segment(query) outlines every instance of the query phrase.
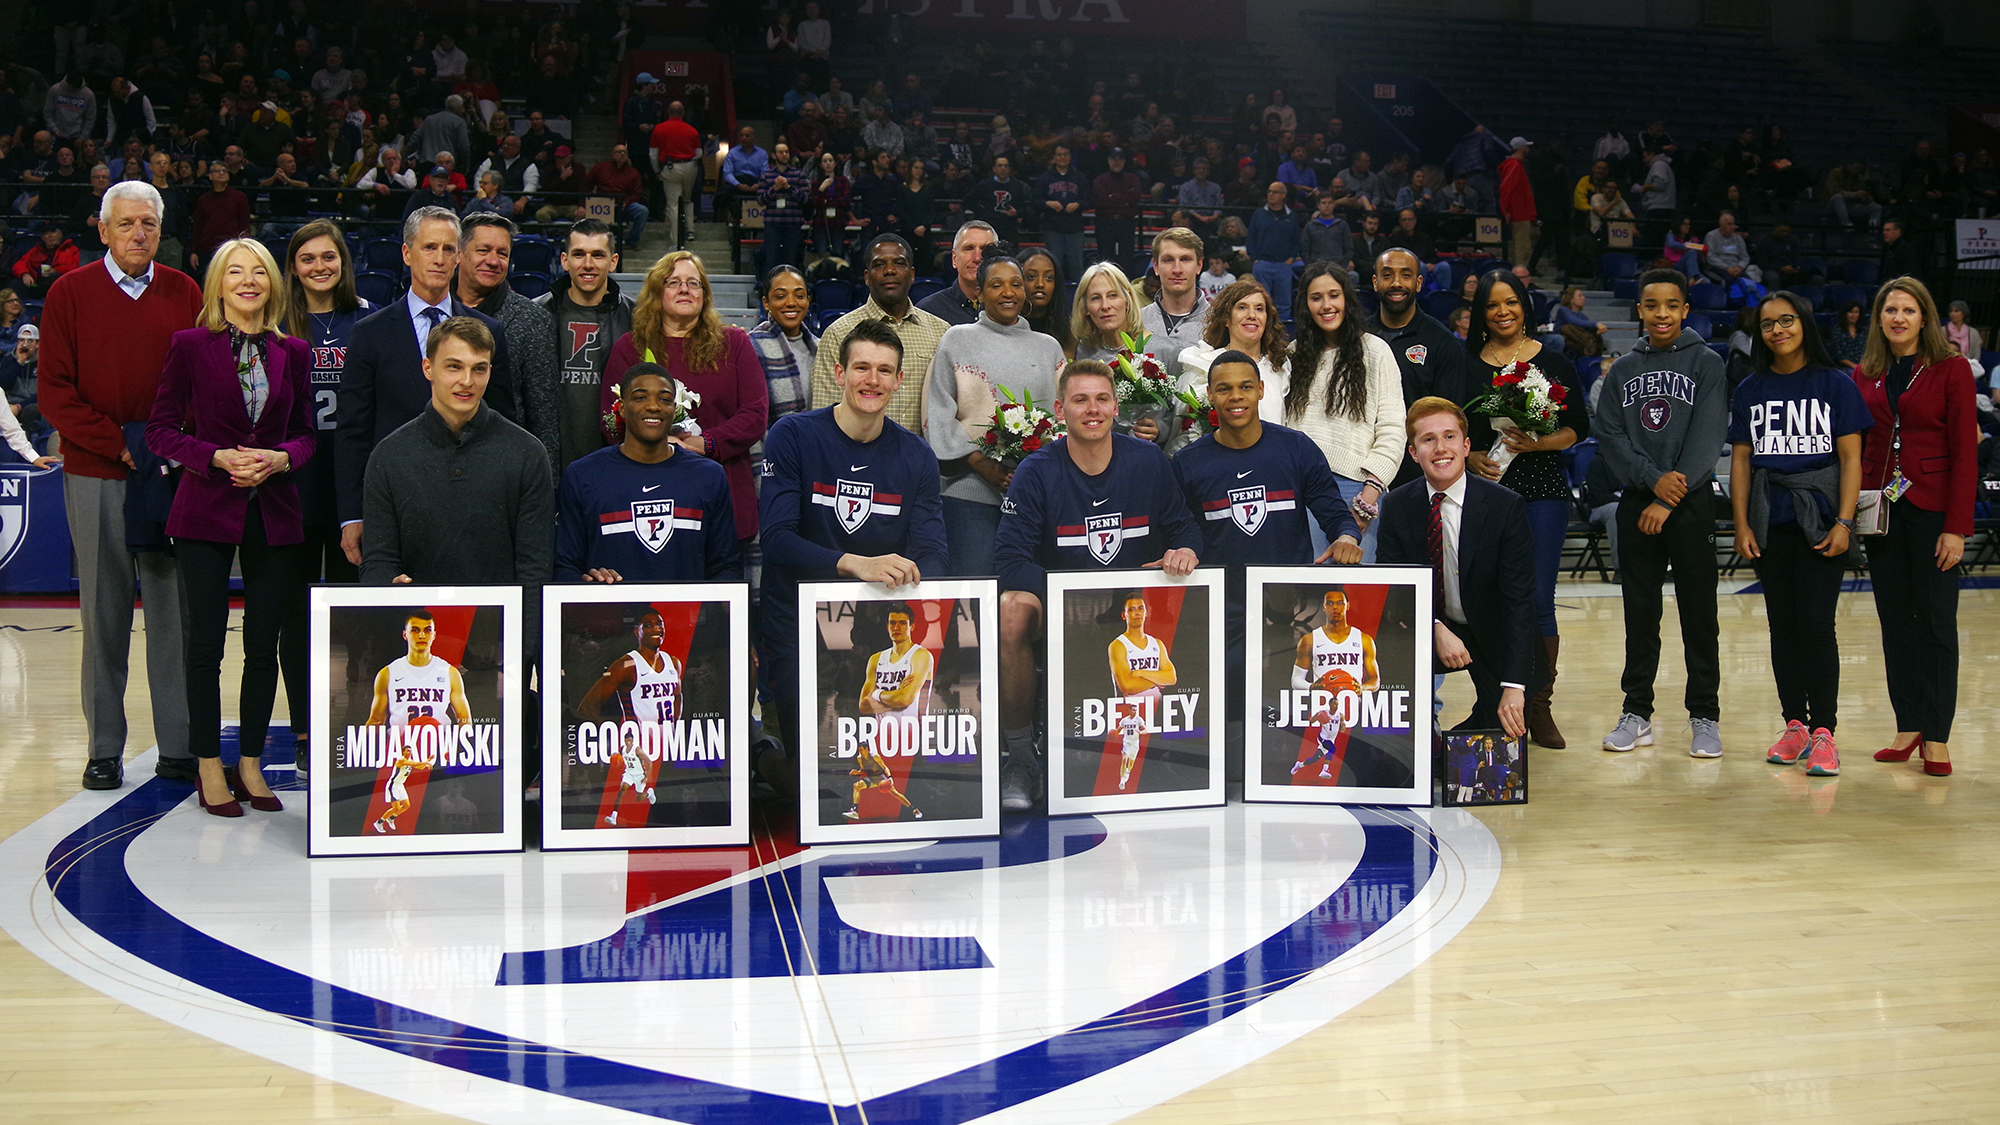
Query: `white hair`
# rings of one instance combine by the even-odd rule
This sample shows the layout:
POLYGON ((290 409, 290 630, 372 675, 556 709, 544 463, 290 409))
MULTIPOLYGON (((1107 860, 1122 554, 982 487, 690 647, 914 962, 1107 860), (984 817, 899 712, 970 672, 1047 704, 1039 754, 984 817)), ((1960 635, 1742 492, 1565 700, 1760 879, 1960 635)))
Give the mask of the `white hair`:
POLYGON ((952 250, 955 252, 961 249, 964 238, 969 234, 976 232, 983 231, 998 241, 998 232, 991 224, 984 221, 975 219, 964 223, 955 235, 952 244, 952 250))
POLYGON ((125 180, 112 185, 106 192, 100 204, 99 221, 107 227, 111 224, 113 207, 119 200, 136 199, 148 206, 157 220, 164 222, 164 204, 161 195, 153 185, 141 180, 125 180))

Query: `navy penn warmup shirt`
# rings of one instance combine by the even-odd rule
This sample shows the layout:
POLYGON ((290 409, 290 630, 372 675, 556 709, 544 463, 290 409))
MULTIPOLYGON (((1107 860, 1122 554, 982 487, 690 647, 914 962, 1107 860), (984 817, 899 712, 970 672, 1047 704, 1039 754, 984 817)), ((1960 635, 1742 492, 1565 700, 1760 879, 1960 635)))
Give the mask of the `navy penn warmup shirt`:
POLYGON ((1158 561, 1170 549, 1204 550, 1201 536, 1182 499, 1166 455, 1155 444, 1113 433, 1111 463, 1100 475, 1087 475, 1072 461, 1066 437, 1025 459, 1016 472, 1003 505, 994 559, 1002 590, 1023 590, 1044 597, 1047 570, 1130 569, 1158 561))
POLYGON ((834 419, 832 406, 782 417, 766 435, 759 510, 762 546, 766 564, 762 587, 764 604, 782 611, 787 621, 795 620, 797 583, 840 578, 835 567, 843 553, 870 556, 897 554, 914 561, 927 579, 944 575, 946 545, 938 463, 926 442, 890 419, 875 440, 863 443, 849 438, 834 419))
POLYGON ((714 461, 680 448, 660 464, 643 464, 629 458, 617 447, 604 447, 572 462, 563 474, 558 503, 555 580, 576 581, 590 569, 607 568, 618 572, 626 581, 673 582, 709 579, 742 580, 743 574, 730 491, 725 469, 714 461))
POLYGON ((1245 565, 1300 565, 1313 563, 1308 511, 1332 540, 1344 535, 1361 536, 1321 450, 1308 435, 1284 426, 1264 422, 1261 439, 1247 449, 1233 449, 1218 442, 1212 434, 1201 437, 1175 455, 1171 464, 1190 512, 1199 519, 1204 539, 1203 557, 1238 569, 1245 565))

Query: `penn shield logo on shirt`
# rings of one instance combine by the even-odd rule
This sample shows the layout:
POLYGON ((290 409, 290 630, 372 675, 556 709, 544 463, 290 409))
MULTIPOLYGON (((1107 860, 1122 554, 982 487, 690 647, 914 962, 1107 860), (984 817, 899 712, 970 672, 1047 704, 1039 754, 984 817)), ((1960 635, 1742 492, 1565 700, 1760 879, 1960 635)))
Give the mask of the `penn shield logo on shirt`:
POLYGON ((1062 547, 1084 546, 1099 563, 1108 565, 1117 557, 1125 540, 1145 537, 1150 534, 1149 517, 1125 517, 1122 513, 1114 512, 1087 516, 1084 525, 1059 526, 1057 530, 1057 546, 1062 547))
POLYGON ((856 533, 876 512, 887 516, 900 515, 902 495, 877 492, 872 483, 846 480, 839 480, 832 486, 816 482, 813 486, 812 503, 833 507, 838 521, 849 534, 856 533))
POLYGON ((670 499, 644 501, 633 501, 626 509, 602 514, 600 520, 600 535, 633 533, 649 551, 657 554, 666 546, 677 529, 701 530, 704 509, 678 506, 670 499))
POLYGON ((1265 486, 1257 485, 1231 489, 1227 498, 1203 503, 1203 519, 1210 520, 1230 519, 1245 535, 1255 535, 1262 529, 1270 512, 1296 509, 1295 492, 1290 490, 1267 490, 1265 486))

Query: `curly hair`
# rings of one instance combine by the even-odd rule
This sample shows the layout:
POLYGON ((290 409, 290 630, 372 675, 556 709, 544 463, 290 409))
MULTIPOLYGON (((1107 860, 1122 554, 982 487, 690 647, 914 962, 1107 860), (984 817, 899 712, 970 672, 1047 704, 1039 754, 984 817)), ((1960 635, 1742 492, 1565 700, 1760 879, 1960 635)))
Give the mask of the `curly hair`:
POLYGON ((690 372, 709 371, 718 366, 725 352, 725 327, 716 310, 712 286, 700 258, 688 251, 675 251, 660 258, 647 273, 632 314, 633 344, 641 359, 658 362, 665 357, 665 320, 663 302, 665 283, 683 260, 692 263, 702 291, 702 306, 687 337, 683 355, 686 370, 690 372))
POLYGON ((1286 363, 1291 352, 1291 341, 1283 329, 1279 312, 1267 290, 1255 280, 1241 279, 1222 289, 1211 302, 1203 333, 1204 342, 1216 348, 1227 347, 1230 341, 1230 319, 1238 303, 1254 296, 1263 299, 1267 312, 1267 319, 1259 341, 1261 356, 1274 369, 1286 363))
POLYGON ((1288 422, 1300 418, 1311 401, 1322 358, 1331 350, 1333 357, 1332 372, 1326 388, 1324 409, 1329 418, 1339 413, 1357 422, 1365 418, 1368 404, 1367 375, 1362 322, 1346 270, 1323 260, 1309 265, 1296 286, 1294 320, 1301 327, 1284 397, 1285 416, 1288 422), (1340 325, 1329 333, 1318 326, 1309 309, 1307 297, 1314 283, 1323 277, 1332 279, 1340 292, 1345 312, 1340 325))

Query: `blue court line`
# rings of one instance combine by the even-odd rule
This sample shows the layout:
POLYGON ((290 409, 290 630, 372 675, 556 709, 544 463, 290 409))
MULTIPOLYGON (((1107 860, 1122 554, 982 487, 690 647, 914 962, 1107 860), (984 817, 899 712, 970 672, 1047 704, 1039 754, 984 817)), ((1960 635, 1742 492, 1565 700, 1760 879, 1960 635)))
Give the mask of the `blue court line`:
MULTIPOLYGON (((150 778, 58 843, 49 854, 45 878, 57 902, 92 931, 135 957, 185 980, 304 1025, 460 1071, 644 1115, 702 1125, 814 1125, 828 1120, 828 1105, 616 1062, 469 1026, 320 981, 213 938, 159 907, 135 886, 125 866, 125 853, 147 824, 183 805, 189 787, 150 778)), ((1425 825, 1373 810, 1352 809, 1364 828, 1365 852, 1350 879, 1310 912, 1251 949, 1158 994, 1050 1039, 867 1102, 879 1119, 956 1125, 1090 1078, 1220 1021, 1326 965, 1381 928, 1413 900, 1434 870, 1435 841, 1425 825)), ((832 1106, 838 1125, 861 1122, 857 1106, 832 1106)), ((895 873, 902 865, 879 861, 874 870, 895 873)))

